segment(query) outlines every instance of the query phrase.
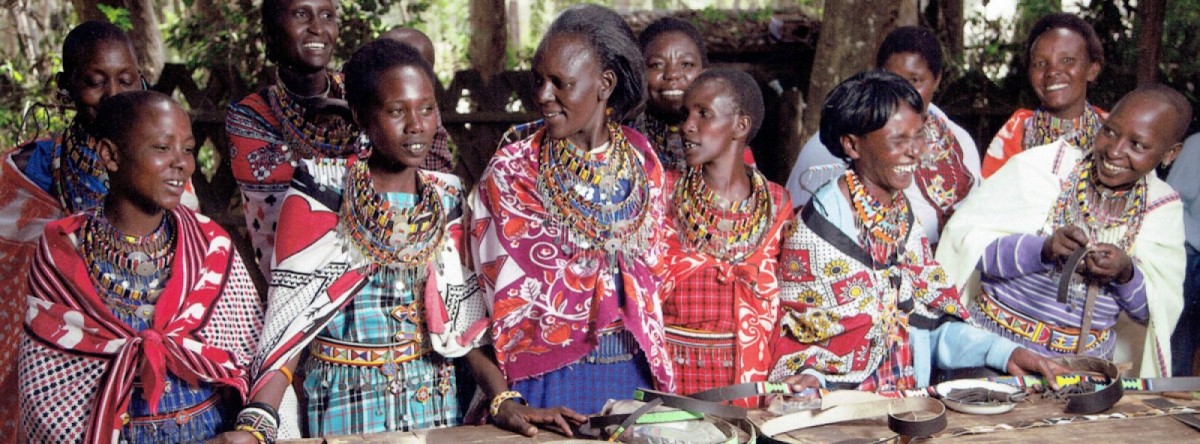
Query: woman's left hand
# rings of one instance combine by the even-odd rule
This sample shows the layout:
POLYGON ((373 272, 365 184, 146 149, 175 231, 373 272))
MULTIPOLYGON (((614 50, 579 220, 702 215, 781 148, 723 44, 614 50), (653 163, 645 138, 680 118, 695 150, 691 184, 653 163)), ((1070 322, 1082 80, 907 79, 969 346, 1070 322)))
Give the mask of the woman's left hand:
POLYGON ((1095 244, 1084 260, 1086 274, 1092 277, 1100 284, 1116 283, 1121 284, 1127 283, 1133 276, 1133 262, 1126 252, 1112 244, 1095 244))
POLYGON ((1010 374, 1017 376, 1025 376, 1031 373, 1041 374, 1054 390, 1059 388, 1055 377, 1061 375, 1069 374, 1071 370, 1050 358, 1038 354, 1028 349, 1022 347, 1015 350, 1008 361, 1007 370, 1010 374))

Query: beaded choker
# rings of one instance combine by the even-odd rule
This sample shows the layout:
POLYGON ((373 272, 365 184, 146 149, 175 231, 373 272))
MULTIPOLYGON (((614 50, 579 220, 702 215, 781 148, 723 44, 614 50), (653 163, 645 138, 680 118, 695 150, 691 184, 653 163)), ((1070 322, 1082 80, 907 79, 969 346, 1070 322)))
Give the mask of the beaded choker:
MULTIPOLYGON (((305 108, 299 101, 306 98, 298 96, 288 90, 281 80, 277 77, 276 84, 268 89, 268 101, 271 111, 280 121, 282 135, 288 146, 292 147, 301 158, 314 158, 318 157, 335 158, 345 157, 354 152, 356 148, 355 141, 357 132, 349 122, 340 121, 331 127, 318 125, 305 119, 305 108)), ((332 74, 327 74, 327 90, 322 96, 339 98, 345 96, 340 77, 332 74)))
POLYGON ((1026 149, 1051 143, 1059 139, 1065 138, 1070 145, 1084 150, 1090 150, 1093 136, 1097 133, 1101 125, 1100 117, 1090 104, 1085 103, 1083 115, 1075 119, 1061 119, 1040 108, 1035 111, 1033 116, 1028 120, 1023 142, 1026 149))
POLYGON ((1090 241, 1113 244, 1128 252, 1138 231, 1145 213, 1147 186, 1145 177, 1139 179, 1130 190, 1119 192, 1107 189, 1096 182, 1097 166, 1094 153, 1088 153, 1073 171, 1056 203, 1055 209, 1051 216, 1051 231, 1056 228, 1071 225, 1078 226, 1086 232, 1090 241))
POLYGON ((98 153, 98 141, 86 132, 76 119, 63 134, 61 144, 52 161, 52 169, 55 187, 61 207, 66 214, 70 214, 99 205, 107 192, 108 184, 107 172, 98 153))
POLYGON ((169 278, 175 245, 174 219, 169 212, 165 213, 159 225, 151 234, 139 237, 122 233, 106 219, 102 205, 94 208, 84 224, 80 246, 94 284, 105 296, 105 303, 116 312, 147 318, 144 306, 149 306, 149 314, 153 313, 153 306, 169 278))
POLYGON ((902 192, 897 191, 893 195, 893 203, 889 208, 871 196, 853 169, 847 169, 844 175, 853 208, 856 216, 855 222, 859 233, 858 240, 861 246, 868 251, 877 264, 891 264, 898 254, 911 226, 908 203, 902 192))
POLYGON ((751 181, 751 193, 744 201, 731 203, 720 196, 707 186, 702 176, 702 167, 690 168, 677 182, 674 194, 676 212, 675 216, 681 228, 680 235, 685 244, 702 253, 728 263, 739 263, 757 249, 771 221, 772 208, 770 194, 765 178, 754 169, 746 168, 751 181))
POLYGON ((635 151, 617 124, 608 123, 609 148, 602 153, 584 152, 566 140, 550 140, 546 136, 539 157, 540 166, 537 189, 550 219, 564 227, 567 240, 577 248, 587 250, 601 247, 611 256, 619 252, 629 254, 640 251, 648 240, 651 228, 646 221, 650 199, 649 181, 635 151))
POLYGON ((441 199, 435 185, 437 179, 417 171, 417 203, 412 207, 398 208, 376 193, 366 161, 356 161, 349 167, 343 194, 343 202, 340 212, 341 223, 353 246, 367 259, 377 266, 412 270, 419 275, 423 275, 427 265, 435 259, 445 237, 446 217, 441 199))
POLYGON ((639 131, 651 139, 660 162, 665 168, 682 172, 687 170, 686 156, 684 150, 681 130, 679 125, 670 125, 645 112, 639 126, 639 131))

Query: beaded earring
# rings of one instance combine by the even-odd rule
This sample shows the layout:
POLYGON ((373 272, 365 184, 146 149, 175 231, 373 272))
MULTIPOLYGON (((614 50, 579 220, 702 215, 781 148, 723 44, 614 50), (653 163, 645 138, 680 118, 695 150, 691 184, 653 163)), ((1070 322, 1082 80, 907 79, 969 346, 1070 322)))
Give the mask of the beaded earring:
POLYGON ((358 158, 362 160, 369 158, 372 152, 372 146, 369 137, 364 130, 359 133, 356 142, 357 148, 355 151, 358 158))

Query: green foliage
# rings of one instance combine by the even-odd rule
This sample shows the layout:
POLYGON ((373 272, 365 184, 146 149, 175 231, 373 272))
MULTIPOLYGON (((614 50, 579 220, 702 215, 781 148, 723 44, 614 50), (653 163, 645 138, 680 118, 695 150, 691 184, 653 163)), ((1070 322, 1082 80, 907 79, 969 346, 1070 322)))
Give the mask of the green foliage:
POLYGON ((129 11, 127 9, 119 7, 115 7, 102 4, 96 4, 101 13, 105 15, 106 19, 124 31, 129 32, 134 28, 131 20, 129 11))

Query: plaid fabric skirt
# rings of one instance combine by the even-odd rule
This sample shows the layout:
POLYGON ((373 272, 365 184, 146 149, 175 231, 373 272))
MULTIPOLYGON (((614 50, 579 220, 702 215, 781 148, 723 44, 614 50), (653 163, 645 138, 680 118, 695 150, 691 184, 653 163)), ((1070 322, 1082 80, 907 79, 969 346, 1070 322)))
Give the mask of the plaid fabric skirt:
POLYGON ((304 388, 308 401, 307 415, 308 425, 307 436, 344 435, 416 430, 454 426, 461 424, 453 363, 434 353, 426 353, 421 357, 396 365, 394 377, 389 378, 380 367, 342 365, 315 359, 308 359, 304 388))
POLYGON ((653 378, 644 354, 631 333, 622 330, 616 333, 600 335, 598 346, 582 359, 570 365, 534 378, 519 381, 513 384, 513 389, 521 393, 529 405, 542 408, 564 406, 582 414, 589 415, 599 413, 609 399, 631 399, 635 388, 654 388, 653 378))
POLYGON ((713 333, 667 327, 666 332, 667 347, 674 364, 679 391, 683 394, 688 394, 729 385, 735 383, 735 372, 736 354, 734 345, 735 339, 732 333, 713 333))

